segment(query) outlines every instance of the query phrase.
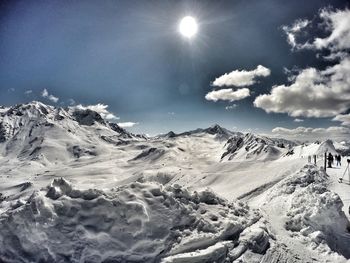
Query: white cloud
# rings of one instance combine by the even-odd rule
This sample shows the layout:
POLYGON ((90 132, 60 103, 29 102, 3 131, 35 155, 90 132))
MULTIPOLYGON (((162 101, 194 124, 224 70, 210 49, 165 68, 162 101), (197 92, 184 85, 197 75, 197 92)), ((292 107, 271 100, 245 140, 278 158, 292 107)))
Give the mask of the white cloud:
MULTIPOLYGON (((289 78, 290 84, 274 86, 269 94, 259 95, 254 102, 255 106, 263 109, 267 112, 286 113, 294 117, 332 117, 344 112, 350 108, 350 57, 346 49, 350 48, 350 11, 347 9, 343 11, 338 10, 334 11, 325 9, 320 12, 320 17, 326 25, 326 29, 331 31, 329 36, 325 38, 315 38, 313 41, 302 44, 292 43, 292 47, 320 49, 328 48, 331 53, 326 59, 338 59, 338 63, 322 70, 310 67, 299 71, 295 76, 289 78)), ((295 33, 301 31, 309 24, 305 21, 297 21, 295 25, 288 27, 289 32, 295 33)))
POLYGON ((59 99, 59 98, 52 95, 50 95, 49 94, 48 99, 55 103, 57 103, 59 99))
POLYGON ((43 98, 46 98, 50 100, 55 103, 57 103, 59 99, 60 98, 53 96, 55 95, 49 94, 49 93, 47 89, 44 89, 41 94, 43 98))
POLYGON ((44 89, 41 94, 43 98, 44 97, 45 98, 49 96, 49 94, 47 90, 48 89, 44 89))
POLYGON ((326 37, 322 38, 316 37, 303 43, 298 42, 297 39, 306 27, 312 23, 307 20, 298 20, 290 26, 283 26, 282 28, 286 34, 288 43, 292 46, 292 49, 314 49, 318 50, 326 48, 331 50, 335 52, 350 48, 350 9, 340 10, 332 10, 329 8, 325 8, 320 11, 319 16, 322 21, 322 27, 326 29, 326 31, 331 33, 326 37))
POLYGON ((236 104, 231 104, 233 105, 229 105, 224 108, 227 110, 232 110, 237 108, 239 106, 236 104))
POLYGON ((205 98, 206 100, 210 100, 215 102, 219 100, 235 101, 243 99, 250 96, 250 90, 247 88, 237 89, 239 90, 234 91, 233 89, 229 88, 230 89, 226 89, 216 90, 212 91, 206 94, 205 98))
POLYGON ((336 116, 331 120, 336 121, 342 122, 342 125, 349 126, 350 126, 350 114, 341 114, 336 116))
POLYGON ((313 128, 311 128, 301 127, 303 126, 295 128, 294 129, 290 129, 282 127, 277 127, 272 130, 272 134, 273 133, 281 135, 299 135, 308 134, 312 132, 313 128))
POLYGON ((72 98, 68 99, 68 103, 71 107, 72 106, 76 104, 76 101, 73 99, 72 98))
POLYGON ((100 114, 103 119, 110 120, 115 120, 120 118, 107 110, 108 106, 108 105, 103 104, 99 103, 95 105, 90 105, 84 106, 80 104, 73 107, 72 108, 83 110, 89 109, 96 112, 100 114))
POLYGON ((343 60, 338 64, 321 71, 314 68, 308 68, 299 72, 292 84, 288 85, 284 85, 274 86, 269 94, 259 95, 254 102, 255 106, 263 109, 267 112, 286 113, 294 117, 304 116, 307 117, 329 117, 334 116, 347 110, 350 106, 350 57, 343 60))
POLYGON ((25 90, 24 94, 29 95, 30 93, 31 95, 33 91, 31 90, 25 90))
MULTIPOLYGON (((328 61, 341 60, 347 57, 348 55, 348 53, 344 52, 334 52, 332 53, 328 54, 330 55, 323 56, 323 59, 327 61, 328 59, 328 61)), ((320 57, 319 55, 318 57, 320 57)))
POLYGON ((315 128, 299 127, 292 129, 290 129, 282 127, 277 127, 272 130, 272 134, 273 132, 277 137, 281 137, 295 139, 299 139, 301 138, 306 140, 315 139, 327 139, 325 138, 334 139, 343 139, 347 138, 350 134, 350 129, 345 127, 335 126, 330 126, 332 127, 324 128, 315 128))
POLYGON ((119 124, 117 125, 123 128, 127 128, 132 127, 139 124, 138 122, 134 123, 136 122, 121 122, 116 124, 119 124))
POLYGON ((320 13, 320 18, 323 19, 326 24, 326 28, 332 33, 330 35, 324 38, 315 38, 314 43, 311 45, 317 49, 328 48, 332 50, 337 51, 346 49, 350 49, 350 9, 341 10, 337 10, 333 11, 329 9, 323 9, 320 13))
POLYGON ((283 26, 282 28, 286 34, 288 43, 291 45, 293 49, 296 49, 301 48, 302 45, 297 43, 296 38, 297 34, 303 29, 309 25, 310 21, 306 19, 302 20, 303 19, 298 19, 290 26, 283 26))
POLYGON ((256 81, 255 77, 266 77, 270 75, 271 71, 267 68, 261 65, 258 65, 257 68, 251 71, 241 70, 235 70, 229 73, 225 73, 225 74, 215 79, 212 84, 214 86, 222 87, 223 86, 238 86, 236 87, 248 86, 252 85, 257 82, 256 81))
POLYGON ((297 118, 293 120, 295 121, 293 122, 303 122, 305 120, 297 118))

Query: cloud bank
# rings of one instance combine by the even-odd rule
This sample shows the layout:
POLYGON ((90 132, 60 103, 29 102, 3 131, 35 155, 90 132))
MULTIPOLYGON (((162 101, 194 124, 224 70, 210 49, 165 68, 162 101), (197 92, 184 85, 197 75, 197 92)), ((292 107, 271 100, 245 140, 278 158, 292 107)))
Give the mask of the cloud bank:
POLYGON ((281 137, 293 139, 298 139, 302 138, 306 140, 324 139, 329 138, 342 139, 346 139, 349 137, 350 133, 350 129, 346 127, 333 126, 326 128, 313 128, 301 127, 303 126, 292 129, 290 129, 282 127, 277 127, 272 130, 272 133, 276 135, 277 137, 281 137))
POLYGON ((342 122, 342 125, 346 126, 350 126, 350 114, 341 114, 336 116, 331 120, 336 121, 342 122))
POLYGON ((330 31, 328 37, 322 38, 315 38, 314 40, 301 44, 296 42, 296 33, 300 32, 310 23, 299 19, 292 27, 283 28, 288 29, 287 40, 292 46, 292 48, 303 49, 307 48, 317 50, 326 49, 330 51, 334 58, 338 59, 337 63, 325 69, 321 70, 311 67, 301 70, 294 76, 290 78, 291 83, 272 87, 270 94, 264 94, 257 97, 254 102, 254 106, 263 109, 267 112, 284 113, 294 117, 333 117, 344 112, 350 108, 350 58, 349 53, 345 53, 350 49, 350 11, 347 9, 342 11, 338 10, 332 11, 328 9, 322 9, 319 15, 326 28, 330 31), (341 51, 343 55, 337 55, 341 51))

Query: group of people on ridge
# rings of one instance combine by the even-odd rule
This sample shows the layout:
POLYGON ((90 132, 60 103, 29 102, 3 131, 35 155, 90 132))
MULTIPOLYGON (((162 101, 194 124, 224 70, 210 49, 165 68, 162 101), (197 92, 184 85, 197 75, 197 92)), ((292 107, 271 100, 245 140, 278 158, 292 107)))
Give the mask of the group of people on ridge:
POLYGON ((335 160, 336 162, 336 166, 341 166, 341 157, 340 153, 338 156, 338 154, 334 156, 333 157, 332 153, 329 153, 327 158, 328 162, 328 168, 332 168, 332 164, 333 164, 335 160))

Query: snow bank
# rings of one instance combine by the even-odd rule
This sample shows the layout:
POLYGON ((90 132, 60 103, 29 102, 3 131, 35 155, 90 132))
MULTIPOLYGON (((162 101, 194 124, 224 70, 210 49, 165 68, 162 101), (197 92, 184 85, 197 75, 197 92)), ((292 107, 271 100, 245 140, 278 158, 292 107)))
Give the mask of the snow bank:
POLYGON ((261 215, 241 202, 228 203, 208 190, 201 192, 190 192, 186 189, 176 185, 165 188, 159 184, 149 183, 134 183, 105 191, 92 189, 80 191, 63 178, 54 180, 46 189, 35 191, 25 203, 20 204, 0 216, 0 261, 11 262, 148 262, 160 261, 163 257, 164 262, 210 262, 227 258, 236 259, 248 251, 259 256, 269 247, 269 236, 266 229, 257 225, 261 215), (189 253, 194 253, 191 260, 183 260, 189 253))
POLYGON ((328 190, 328 175, 323 171, 312 165, 306 165, 300 172, 288 177, 277 184, 267 193, 265 201, 262 208, 266 213, 276 215, 270 217, 271 224, 281 225, 289 234, 294 240, 298 240, 311 250, 315 250, 318 253, 333 254, 337 261, 333 262, 341 262, 346 260, 343 257, 333 252, 336 252, 348 258, 350 257, 350 248, 348 245, 350 240, 350 236, 348 232, 349 223, 342 209, 343 203, 337 194, 328 190))

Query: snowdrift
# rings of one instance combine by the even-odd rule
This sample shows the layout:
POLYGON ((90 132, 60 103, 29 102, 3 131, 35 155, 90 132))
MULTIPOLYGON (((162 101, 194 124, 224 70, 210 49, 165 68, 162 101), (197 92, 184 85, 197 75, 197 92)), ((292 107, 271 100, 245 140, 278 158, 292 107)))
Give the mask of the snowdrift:
POLYGON ((248 252, 260 258, 269 246, 269 236, 265 228, 258 225, 261 215, 241 202, 230 203, 218 197, 210 191, 191 192, 177 185, 165 188, 161 185, 148 183, 134 183, 106 191, 93 189, 80 191, 63 178, 55 180, 45 189, 34 192, 26 202, 20 202, 1 215, 0 226, 0 261, 11 262, 156 262, 162 260, 166 262, 188 262, 185 258, 192 257, 191 262, 221 262, 228 257, 233 260, 248 252))
POLYGON ((346 262, 345 258, 350 258, 350 248, 348 245, 350 241, 349 223, 342 209, 343 203, 337 194, 327 189, 329 181, 328 175, 322 170, 313 165, 306 165, 301 171, 286 178, 278 183, 266 192, 261 208, 270 223, 277 233, 276 239, 281 243, 287 244, 289 250, 298 251, 302 246, 304 251, 299 251, 303 260, 307 261, 308 257, 304 255, 318 255, 319 262, 346 262), (324 259, 319 255, 325 255, 324 259))

